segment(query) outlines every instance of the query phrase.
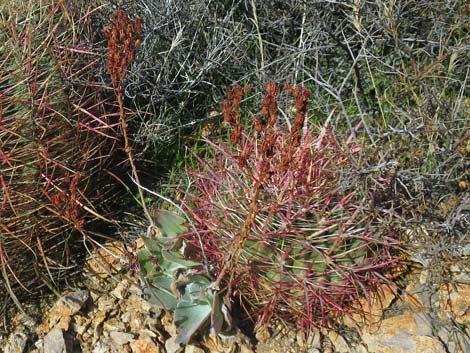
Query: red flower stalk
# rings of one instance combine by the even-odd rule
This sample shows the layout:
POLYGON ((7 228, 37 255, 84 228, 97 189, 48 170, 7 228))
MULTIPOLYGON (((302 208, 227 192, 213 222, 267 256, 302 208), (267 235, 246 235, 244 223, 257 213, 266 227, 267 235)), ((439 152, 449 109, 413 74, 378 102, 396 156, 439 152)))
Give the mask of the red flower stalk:
MULTIPOLYGON (((398 244, 388 226, 376 221, 374 213, 353 189, 341 191, 340 173, 355 167, 349 157, 360 152, 355 143, 340 145, 331 130, 318 134, 312 127, 301 133, 306 119, 308 92, 299 85, 294 89, 288 86, 296 101, 297 112, 289 132, 276 125, 278 87, 271 81, 266 89, 261 115, 267 119, 267 124, 255 123, 252 130, 242 130, 238 144, 215 143, 208 141, 213 153, 207 160, 199 160, 199 169, 187 171, 193 178, 193 186, 182 201, 193 221, 196 231, 184 235, 191 249, 196 249, 193 256, 204 252, 215 264, 209 269, 226 296, 226 303, 236 296, 248 311, 248 315, 260 322, 267 322, 273 317, 300 325, 308 330, 315 326, 330 326, 341 314, 351 315, 361 308, 356 305, 361 298, 377 290, 385 278, 380 272, 400 261, 392 253, 398 244)), ((234 126, 238 126, 240 88, 230 89, 226 108, 230 107, 230 120, 234 126)))
POLYGON ((112 18, 112 25, 103 29, 105 35, 108 40, 108 58, 107 69, 112 81, 114 92, 118 102, 121 125, 124 141, 124 149, 128 157, 131 167, 133 176, 136 182, 141 204, 147 219, 150 225, 154 225, 153 220, 146 206, 140 180, 134 160, 127 132, 127 123, 122 95, 122 83, 127 72, 129 66, 133 61, 135 57, 135 52, 141 43, 140 38, 142 34, 142 18, 136 18, 132 23, 127 14, 119 6, 112 18))
POLYGON ((136 18, 133 23, 130 21, 127 13, 125 13, 120 6, 112 17, 113 26, 105 27, 103 31, 108 41, 108 52, 109 50, 107 69, 112 80, 114 89, 120 94, 122 82, 127 72, 128 67, 133 61, 135 56, 135 52, 141 43, 140 38, 142 34, 142 18, 136 18))
POLYGON ((224 121, 229 123, 232 127, 232 131, 230 135, 231 143, 236 146, 240 141, 241 136, 243 128, 239 121, 240 105, 243 95, 248 93, 251 89, 251 85, 247 85, 243 90, 239 84, 235 84, 227 88, 227 99, 222 101, 222 110, 224 118, 224 121))

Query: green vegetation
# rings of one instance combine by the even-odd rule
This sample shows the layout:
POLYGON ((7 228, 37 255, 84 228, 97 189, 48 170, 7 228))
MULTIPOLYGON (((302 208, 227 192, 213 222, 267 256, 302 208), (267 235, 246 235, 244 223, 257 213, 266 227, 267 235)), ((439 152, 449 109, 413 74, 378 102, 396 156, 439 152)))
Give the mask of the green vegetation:
POLYGON ((87 239, 87 232, 98 219, 107 220, 102 207, 116 191, 115 186, 103 187, 110 184, 107 172, 116 149, 116 134, 113 117, 115 110, 107 101, 105 92, 92 82, 100 65, 97 52, 85 40, 89 24, 83 16, 87 12, 73 13, 64 8, 63 4, 52 1, 38 4, 34 1, 5 1, 0 6, 0 35, 3 39, 0 48, 0 186, 1 190, 0 211, 0 300, 13 299, 20 305, 16 295, 35 294, 47 287, 54 289, 60 281, 66 280, 77 265, 77 239, 87 239))
POLYGON ((348 314, 360 296, 367 296, 405 252, 412 259, 432 267, 444 257, 459 261, 460 250, 469 243, 470 123, 469 69, 470 9, 466 1, 355 1, 351 2, 283 1, 216 1, 190 0, 127 2, 122 13, 128 13, 134 27, 109 30, 116 9, 107 1, 3 1, 0 5, 0 272, 0 300, 21 302, 26 294, 59 287, 78 267, 84 245, 92 245, 123 227, 121 212, 114 212, 116 203, 134 206, 139 216, 147 216, 140 233, 152 236, 162 224, 154 223, 147 208, 166 208, 178 213, 167 219, 187 219, 172 236, 160 228, 168 240, 146 239, 147 252, 140 253, 141 273, 149 288, 159 283, 169 298, 152 297, 179 316, 178 303, 200 306, 199 322, 181 323, 183 343, 209 317, 216 332, 221 324, 219 302, 242 304, 253 321, 265 322, 274 317, 291 323, 303 305, 310 305, 299 323, 305 327, 328 325, 336 318, 326 315, 325 307, 348 314), (175 280, 173 271, 198 272, 179 293, 167 292, 175 280), (131 50, 113 50, 112 38, 123 38, 132 33, 131 50), (378 280, 364 288, 364 277, 378 280), (288 85, 280 92, 273 83, 288 85), (320 189, 312 188, 312 180, 318 180, 320 189), (279 293, 286 285, 287 298, 279 293), (116 228, 102 230, 103 223, 116 228), (203 300, 194 294, 207 293, 203 300))

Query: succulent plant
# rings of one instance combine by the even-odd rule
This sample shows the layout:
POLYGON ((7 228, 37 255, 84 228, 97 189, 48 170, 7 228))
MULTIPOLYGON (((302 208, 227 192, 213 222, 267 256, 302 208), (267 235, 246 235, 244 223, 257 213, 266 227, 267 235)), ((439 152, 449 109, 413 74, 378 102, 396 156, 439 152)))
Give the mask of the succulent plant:
POLYGON ((301 86, 285 88, 295 97, 296 114, 285 130, 279 124, 277 103, 278 87, 271 81, 267 87, 261 114, 254 117, 253 128, 244 128, 241 123, 241 98, 247 90, 237 86, 228 88, 228 99, 223 102, 224 120, 232 125, 230 143, 206 141, 210 152, 202 158, 195 155, 199 165, 188 172, 192 177, 192 187, 186 192, 182 202, 195 227, 183 236, 198 260, 204 261, 215 280, 214 287, 218 287, 225 295, 226 302, 236 299, 244 306, 249 316, 259 323, 265 323, 274 318, 297 324, 307 329, 317 326, 329 326, 341 315, 351 315, 361 310, 357 305, 361 297, 367 297, 385 280, 382 272, 399 261, 393 251, 399 244, 387 225, 382 225, 375 217, 374 211, 359 193, 347 188, 347 174, 355 172, 354 161, 362 147, 352 139, 342 143, 337 140, 333 130, 327 127, 315 128, 309 126, 306 117, 309 92, 301 86))
POLYGON ((100 206, 108 200, 113 190, 104 171, 110 167, 116 144, 116 109, 103 92, 94 82, 94 71, 99 64, 97 52, 84 40, 89 11, 83 7, 83 13, 70 13, 63 3, 50 0, 37 5, 33 2, 11 1, 3 8, 0 24, 0 153, 0 267, 2 274, 0 282, 0 301, 9 293, 13 299, 19 291, 32 293, 44 286, 54 286, 59 278, 65 278, 75 266, 76 240, 82 239, 90 222, 103 217, 100 206), (77 239, 76 233, 83 234, 77 239))
POLYGON ((187 231, 183 218, 173 213, 160 209, 156 213, 156 224, 162 236, 151 238, 143 238, 145 249, 136 254, 141 270, 141 275, 146 285, 146 292, 149 301, 166 310, 174 313, 175 322, 178 329, 177 344, 187 344, 194 334, 209 321, 211 322, 211 332, 217 334, 222 330, 224 322, 230 321, 227 315, 222 312, 226 309, 220 300, 220 294, 212 289, 212 281, 204 269, 203 263, 186 259, 182 252, 183 244, 178 235, 187 231))

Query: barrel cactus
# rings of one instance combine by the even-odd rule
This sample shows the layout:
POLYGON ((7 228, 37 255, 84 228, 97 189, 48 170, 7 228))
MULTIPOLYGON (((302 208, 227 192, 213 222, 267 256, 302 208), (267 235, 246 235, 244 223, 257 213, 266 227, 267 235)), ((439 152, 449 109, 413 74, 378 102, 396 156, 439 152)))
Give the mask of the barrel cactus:
POLYGON ((0 300, 4 300, 8 294, 18 303, 18 292, 31 293, 45 286, 54 286, 59 278, 66 278, 75 264, 76 233, 86 236, 88 223, 102 217, 99 205, 106 201, 113 189, 106 183, 104 170, 109 166, 116 143, 116 110, 96 84, 94 74, 101 61, 97 52, 86 40, 85 31, 88 25, 90 9, 74 7, 69 11, 63 2, 51 0, 39 4, 29 1, 8 1, 0 8, 2 15, 0 19, 0 139, 0 268, 2 275, 0 279, 0 300))
POLYGON ((349 186, 347 174, 355 171, 352 161, 361 151, 361 145, 352 141, 338 142, 332 130, 325 126, 317 129, 308 126, 306 114, 309 92, 301 86, 285 88, 295 97, 296 114, 285 129, 281 127, 277 105, 278 87, 270 81, 267 88, 261 113, 255 117, 251 128, 244 127, 241 121, 241 98, 246 91, 237 85, 228 89, 228 98, 223 104, 224 120, 232 126, 230 143, 207 141, 209 152, 204 157, 196 155, 197 166, 188 172, 191 176, 191 187, 183 193, 182 202, 194 227, 184 235, 187 243, 186 253, 205 262, 207 269, 214 281, 213 286, 225 293, 225 302, 239 301, 250 317, 261 324, 276 319, 296 324, 308 330, 315 326, 328 327, 341 315, 356 316, 362 309, 358 304, 362 298, 366 298, 386 280, 382 272, 398 262, 395 250, 399 245, 389 228, 378 221, 374 212, 364 198, 349 186))

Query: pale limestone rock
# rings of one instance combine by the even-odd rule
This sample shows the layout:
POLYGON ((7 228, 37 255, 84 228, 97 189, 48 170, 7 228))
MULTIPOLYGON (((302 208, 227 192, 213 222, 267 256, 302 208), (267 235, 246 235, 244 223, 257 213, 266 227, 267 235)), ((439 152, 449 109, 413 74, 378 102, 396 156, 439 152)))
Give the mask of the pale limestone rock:
MULTIPOLYGON (((123 313, 121 317, 122 322, 126 323, 129 327, 131 331, 137 332, 141 329, 146 325, 148 325, 150 329, 152 325, 155 326, 157 319, 161 312, 159 309, 155 309, 152 305, 137 296, 132 294, 125 301, 122 309, 123 313)), ((164 325, 168 324, 170 328, 171 326, 169 317, 165 321, 164 325)), ((177 329, 172 328, 172 332, 177 329)))
POLYGON ((401 315, 389 318, 382 321, 378 329, 368 328, 364 328, 362 334, 362 338, 365 345, 367 345, 369 352, 374 353, 445 353, 446 351, 438 338, 432 336, 432 326, 429 318, 425 314, 417 313, 407 312, 401 315))
POLYGON ((111 351, 111 350, 108 338, 103 337, 103 338, 99 340, 93 344, 93 348, 92 353, 107 353, 111 351))
POLYGON ((364 315, 354 314, 351 317, 347 316, 344 317, 344 323, 347 327, 354 328, 358 326, 370 326, 379 323, 383 315, 383 311, 389 307, 391 303, 395 300, 398 294, 396 288, 389 285, 382 285, 377 292, 372 294, 369 301, 363 298, 360 302, 358 311, 364 313, 364 315))
POLYGON ((4 352, 7 353, 23 353, 26 347, 27 339, 27 335, 21 332, 15 332, 9 335, 6 346, 4 348, 4 352))
POLYGON ((328 337, 334 347, 336 352, 341 353, 346 353, 350 352, 350 346, 342 336, 337 333, 333 331, 329 331, 328 337))
POLYGON ((234 352, 247 353, 253 353, 253 350, 251 348, 247 337, 237 330, 236 334, 230 335, 225 335, 219 334, 216 338, 207 334, 203 338, 202 345, 211 352, 230 353, 234 352))
POLYGON ((116 308, 117 303, 117 299, 107 295, 105 296, 99 297, 97 301, 96 302, 98 310, 98 311, 105 312, 109 312, 116 308))
POLYGON ((401 303, 406 304, 412 309, 417 312, 429 310, 429 306, 432 301, 433 290, 427 286, 419 283, 410 283, 406 288, 401 299, 401 303))
POLYGON ((43 345, 43 349, 44 353, 72 353, 68 348, 66 342, 62 329, 58 327, 53 328, 44 338, 43 345))
POLYGON ((95 344, 101 339, 103 332, 103 322, 105 321, 106 317, 106 312, 100 312, 92 321, 93 332, 92 339, 92 343, 95 344))
POLYGON ((313 328, 311 332, 307 335, 306 334, 303 330, 298 331, 296 335, 296 338, 297 344, 305 349, 310 349, 310 350, 314 348, 320 349, 322 346, 322 335, 328 333, 321 333, 319 329, 313 328))
POLYGON ((128 325, 130 330, 135 332, 139 331, 139 329, 145 326, 145 323, 148 317, 148 316, 141 312, 136 310, 129 310, 131 311, 124 312, 121 317, 122 322, 128 325))
POLYGON ((441 306, 440 318, 444 320, 448 318, 456 319, 454 320, 460 324, 465 325, 470 325, 470 284, 458 284, 454 285, 442 285, 439 291, 441 306))
POLYGON ((115 331, 113 331, 109 333, 110 338, 113 344, 113 346, 118 347, 122 346, 134 340, 134 335, 130 333, 115 331))
POLYGON ((95 327, 98 325, 102 324, 107 318, 107 316, 108 316, 106 311, 100 311, 93 317, 92 322, 93 327, 95 327))
POLYGON ((177 329, 173 319, 173 315, 170 313, 166 312, 162 318, 161 321, 162 326, 164 327, 165 331, 169 333, 170 336, 175 337, 177 336, 177 329))
POLYGON ((357 345, 353 345, 353 347, 352 352, 357 353, 369 353, 369 352, 366 347, 362 344, 355 344, 357 345))
POLYGON ((103 330, 111 332, 111 331, 115 331, 117 332, 121 331, 122 332, 126 330, 125 324, 124 324, 120 318, 112 317, 114 318, 112 318, 108 320, 103 323, 103 330))
POLYGON ((185 348, 184 353, 205 353, 204 350, 199 347, 192 345, 187 345, 185 348))
POLYGON ((126 284, 123 280, 123 283, 120 282, 110 293, 112 296, 120 300, 126 299, 129 294, 129 292, 127 286, 127 282, 126 284))
POLYGON ((82 335, 87 331, 90 326, 92 320, 91 319, 81 315, 75 315, 73 318, 73 329, 78 335, 82 335))
POLYGON ((173 336, 171 337, 165 341, 165 352, 168 353, 179 353, 183 352, 183 348, 178 344, 176 342, 176 336, 173 336))
POLYGON ((153 340, 154 339, 158 340, 162 337, 160 332, 157 331, 157 333, 147 329, 140 329, 142 330, 138 330, 139 338, 149 338, 153 340))
POLYGON ((448 352, 455 353, 465 353, 470 352, 470 338, 467 333, 463 330, 456 330, 455 327, 445 325, 440 328, 437 334, 441 341, 445 343, 448 352))
POLYGON ((55 308, 57 310, 63 310, 63 315, 67 315, 69 316, 74 314, 78 312, 89 298, 89 291, 80 289, 70 293, 60 298, 55 308))

